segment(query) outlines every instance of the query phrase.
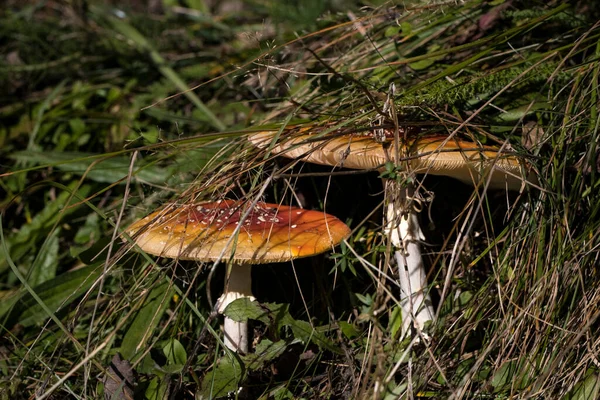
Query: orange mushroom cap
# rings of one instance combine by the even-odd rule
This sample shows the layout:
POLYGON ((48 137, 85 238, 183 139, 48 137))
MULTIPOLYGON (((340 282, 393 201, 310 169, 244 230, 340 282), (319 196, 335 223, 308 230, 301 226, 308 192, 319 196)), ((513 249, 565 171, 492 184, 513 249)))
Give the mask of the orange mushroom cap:
MULTIPOLYGON (((405 165, 411 171, 418 174, 440 175, 453 177, 469 184, 476 184, 491 173, 490 188, 498 188, 519 189, 522 184, 526 163, 518 157, 501 153, 499 148, 492 146, 486 146, 456 138, 440 135, 410 135, 406 141, 401 136, 399 153, 401 166, 405 165)), ((303 128, 298 135, 284 137, 273 149, 273 153, 290 158, 298 158, 304 161, 318 164, 356 169, 369 169, 380 168, 388 161, 395 162, 396 153, 390 130, 385 131, 387 148, 373 137, 372 131, 365 133, 318 136, 318 129, 312 134, 307 134, 303 128)), ((275 133, 267 131, 254 134, 248 139, 258 147, 265 148, 269 146, 275 133)))
POLYGON ((153 213, 131 225, 127 231, 143 251, 158 256, 189 260, 218 261, 222 254, 225 260, 230 259, 234 262, 256 264, 288 261, 295 258, 311 256, 327 251, 349 235, 350 229, 336 217, 322 212, 259 202, 252 209, 246 219, 241 219, 247 211, 247 203, 229 200, 215 202, 191 204, 167 207, 153 213), (240 224, 237 238, 231 239, 240 224))

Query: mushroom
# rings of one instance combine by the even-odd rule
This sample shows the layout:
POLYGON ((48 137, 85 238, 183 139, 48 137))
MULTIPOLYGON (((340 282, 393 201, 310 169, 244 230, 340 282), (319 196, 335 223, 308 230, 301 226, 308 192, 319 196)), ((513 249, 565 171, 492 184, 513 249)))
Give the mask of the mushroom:
MULTIPOLYGON (((222 201, 170 206, 149 215, 130 226, 127 231, 141 250, 153 255, 184 260, 211 261, 229 260, 230 266, 223 293, 217 303, 217 311, 222 314, 227 306, 236 299, 243 298, 253 299, 251 287, 251 265, 289 261, 296 258, 312 256, 327 251, 349 235, 350 229, 336 217, 321 212, 286 206, 258 202, 249 210, 245 203, 232 200, 222 201)), ((225 317, 224 327, 225 345, 235 351, 248 352, 248 332, 247 323, 241 323, 225 317)))
POLYGON ((438 135, 416 135, 417 128, 408 128, 400 132, 399 149, 395 148, 393 130, 377 128, 377 139, 374 130, 358 133, 349 129, 326 135, 323 128, 291 130, 281 142, 274 144, 274 132, 259 132, 250 136, 249 140, 255 145, 262 148, 272 146, 272 153, 309 162, 325 165, 357 169, 372 169, 385 170, 386 163, 392 162, 407 172, 409 178, 402 184, 393 179, 383 179, 388 201, 385 228, 395 249, 394 258, 399 269, 400 301, 403 322, 402 337, 407 333, 413 321, 416 328, 422 330, 427 322, 433 320, 434 312, 427 289, 427 282, 419 242, 424 239, 413 204, 414 185, 413 174, 427 174, 449 176, 471 185, 485 184, 492 189, 518 190, 524 183, 525 162, 514 156, 502 154, 497 147, 485 146, 453 137, 438 135))

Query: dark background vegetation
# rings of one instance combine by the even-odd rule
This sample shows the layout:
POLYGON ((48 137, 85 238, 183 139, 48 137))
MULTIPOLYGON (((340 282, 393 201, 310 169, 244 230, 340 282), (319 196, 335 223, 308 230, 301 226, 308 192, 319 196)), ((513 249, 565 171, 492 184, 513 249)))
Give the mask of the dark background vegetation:
POLYGON ((498 1, 376 3, 255 1, 161 0, 114 2, 80 1, 6 1, 0 11, 0 200, 2 232, 0 254, 0 398, 98 398, 113 394, 143 399, 219 397, 244 386, 238 397, 269 399, 304 398, 596 398, 600 390, 598 351, 600 216, 598 86, 600 46, 599 9, 591 3, 498 1), (396 284, 365 266, 365 260, 384 271, 388 240, 381 233, 383 194, 378 172, 352 173, 271 156, 247 143, 246 134, 283 125, 367 127, 394 120, 377 112, 391 95, 390 83, 397 85, 393 103, 402 124, 424 124, 433 132, 449 134, 468 119, 457 135, 489 145, 506 145, 529 163, 538 183, 517 193, 483 192, 446 177, 422 177, 424 250, 434 302, 441 312, 426 341, 400 340, 396 284), (254 290, 267 313, 259 318, 251 305, 239 306, 252 320, 255 341, 252 354, 240 358, 222 351, 218 317, 212 315, 205 287, 210 284, 213 302, 221 292, 224 268, 218 268, 212 282, 207 283, 209 267, 192 262, 157 259, 133 251, 121 234, 126 226, 163 205, 230 197, 251 199, 274 172, 294 176, 272 180, 263 200, 292 202, 291 186, 306 208, 324 209, 348 223, 354 234, 335 253, 254 269, 254 290), (106 383, 110 374, 118 374, 125 389, 106 383), (447 296, 441 298, 448 277, 447 296))

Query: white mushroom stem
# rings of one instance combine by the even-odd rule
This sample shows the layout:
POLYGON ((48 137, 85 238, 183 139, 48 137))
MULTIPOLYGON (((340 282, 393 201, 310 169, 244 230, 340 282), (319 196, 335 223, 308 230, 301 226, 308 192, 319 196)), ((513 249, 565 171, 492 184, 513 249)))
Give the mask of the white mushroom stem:
MULTIPOLYGON (((255 301, 251 288, 251 270, 252 266, 248 264, 232 264, 227 278, 226 278, 224 291, 218 300, 217 307, 217 311, 222 314, 227 306, 234 301, 241 298, 248 298, 255 301)), ((247 353, 249 348, 249 335, 247 322, 238 322, 226 316, 224 318, 224 340, 225 346, 234 351, 247 353)))
POLYGON ((414 190, 412 183, 402 187, 389 179, 386 183, 389 196, 389 202, 387 208, 387 230, 390 235, 391 242, 395 249, 394 257, 398 268, 400 289, 400 302, 402 313, 402 339, 408 333, 412 323, 417 329, 422 330, 427 322, 433 320, 434 312, 427 286, 427 278, 421 254, 419 241, 424 240, 424 236, 420 228, 417 217, 411 203, 414 190))

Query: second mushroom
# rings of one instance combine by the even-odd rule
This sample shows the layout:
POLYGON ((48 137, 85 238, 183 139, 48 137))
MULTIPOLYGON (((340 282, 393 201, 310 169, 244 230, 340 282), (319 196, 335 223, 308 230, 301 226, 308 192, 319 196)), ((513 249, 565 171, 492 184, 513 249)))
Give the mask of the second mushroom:
POLYGON ((274 145, 275 132, 260 132, 251 136, 249 141, 261 148, 271 147, 271 153, 318 164, 355 169, 384 170, 385 164, 391 162, 409 178, 401 183, 393 179, 384 179, 387 202, 385 229, 395 250, 394 256, 398 269, 403 326, 402 335, 407 334, 412 325, 421 331, 427 322, 432 321, 435 315, 427 287, 427 277, 420 250, 420 241, 424 240, 413 203, 415 190, 414 179, 415 174, 425 174, 449 176, 468 184, 486 186, 491 189, 518 190, 525 179, 525 163, 515 156, 502 154, 497 147, 485 146, 453 137, 436 134, 424 135, 408 134, 406 139, 400 137, 398 149, 394 145, 394 134, 392 130, 379 130, 378 138, 375 138, 375 129, 358 133, 350 129, 324 134, 327 127, 311 129, 290 129, 283 132, 278 143, 274 145))

